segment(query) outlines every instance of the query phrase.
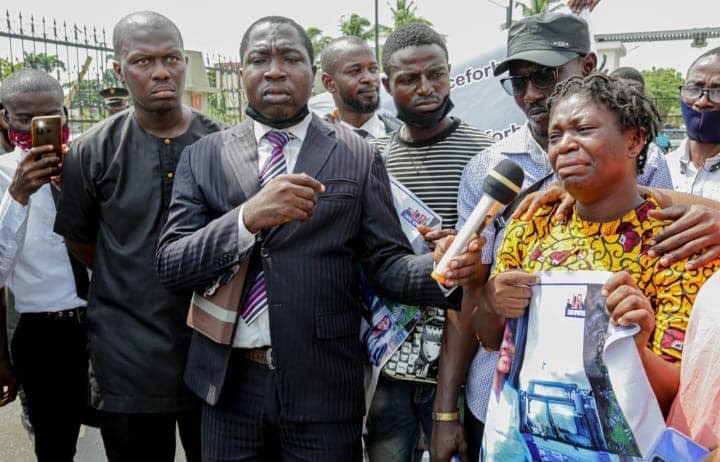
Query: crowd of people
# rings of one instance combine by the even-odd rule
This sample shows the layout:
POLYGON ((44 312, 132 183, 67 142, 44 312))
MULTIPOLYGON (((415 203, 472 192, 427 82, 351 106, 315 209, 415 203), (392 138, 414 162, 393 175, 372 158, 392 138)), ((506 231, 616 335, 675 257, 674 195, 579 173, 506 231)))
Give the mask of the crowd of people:
MULTIPOLYGON (((608 74, 599 69, 586 22, 572 14, 545 13, 516 21, 507 32, 507 57, 494 68, 499 91, 506 91, 528 118, 523 127, 498 142, 451 114, 449 53, 442 36, 425 24, 397 27, 384 43, 381 66, 369 44, 353 36, 333 39, 322 52, 319 71, 306 29, 288 17, 261 17, 246 29, 240 45, 242 87, 248 100, 247 119, 231 128, 181 104, 187 69, 181 32, 170 19, 151 11, 124 16, 113 29, 114 69, 133 102, 72 141, 63 155, 51 155, 55 147, 33 145, 32 117, 60 115, 64 144, 70 136, 61 83, 42 70, 22 69, 10 74, 0 85, 0 139, 12 151, 0 156, 0 281, 12 294, 20 319, 10 342, 6 334, 6 309, 0 310, 0 406, 12 402, 22 385, 38 461, 72 461, 81 424, 99 426, 108 461, 173 461, 178 430, 187 461, 414 461, 424 438, 434 462, 479 461, 493 381, 509 365, 498 352, 509 338, 508 322, 526 314, 540 272, 594 270, 614 272, 602 290, 611 324, 640 326, 634 338, 641 363, 667 424, 709 450, 720 443, 720 374, 713 366, 720 357, 720 318, 713 300, 720 292, 720 82, 720 47, 701 54, 687 70, 679 101, 688 137, 668 155, 654 143, 662 121, 636 70, 624 68, 608 74), (482 197, 484 180, 507 158, 523 168, 524 181, 517 197, 453 259, 441 285, 431 278, 432 270, 482 197), (395 199, 398 190, 426 207, 409 215, 422 244, 419 251, 404 229, 395 199), (313 114, 307 107, 317 72, 336 105, 332 114, 313 114), (392 96, 398 118, 378 114, 380 85, 392 96)), ((511 460, 540 460, 529 454, 511 460)))

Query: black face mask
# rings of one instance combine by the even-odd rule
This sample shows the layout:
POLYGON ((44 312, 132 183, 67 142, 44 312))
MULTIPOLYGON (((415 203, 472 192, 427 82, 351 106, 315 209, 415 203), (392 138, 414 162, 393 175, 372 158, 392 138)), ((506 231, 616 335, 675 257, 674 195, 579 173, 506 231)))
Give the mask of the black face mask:
POLYGON ((254 109, 252 106, 248 105, 245 112, 252 119, 264 125, 277 129, 284 129, 296 125, 302 121, 310 113, 306 104, 296 115, 295 115, 286 120, 280 121, 272 120, 264 116, 254 109))
POLYGON ((445 99, 440 107, 434 111, 421 113, 410 111, 396 104, 397 117, 407 125, 414 128, 427 129, 435 126, 455 107, 448 95, 445 99))

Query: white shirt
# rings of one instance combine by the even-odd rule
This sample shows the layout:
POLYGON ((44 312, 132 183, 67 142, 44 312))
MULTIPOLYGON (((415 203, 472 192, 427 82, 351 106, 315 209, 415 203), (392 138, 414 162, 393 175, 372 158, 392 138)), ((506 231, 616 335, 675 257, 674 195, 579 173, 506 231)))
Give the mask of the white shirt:
POLYGON ((706 160, 699 170, 690 159, 689 143, 686 139, 673 151, 666 156, 667 163, 670 170, 673 184, 675 190, 681 192, 687 193, 718 201, 720 198, 720 153, 706 160))
POLYGON ((7 285, 14 293, 16 310, 20 313, 55 312, 86 305, 85 301, 78 297, 71 265, 63 237, 53 232, 56 210, 50 184, 44 185, 31 196, 27 205, 23 206, 13 199, 8 190, 18 166, 26 153, 17 147, 13 152, 0 156, 0 190, 2 194, 0 201, 0 285, 7 285))
MULTIPOLYGON (((249 327, 240 316, 232 345, 237 348, 257 348, 271 345, 268 310, 264 310, 249 327)), ((298 124, 280 131, 288 132, 292 135, 283 150, 288 173, 293 173, 303 142, 306 137, 307 130, 313 117, 309 114, 298 124)), ((262 169, 272 156, 272 144, 264 137, 267 133, 275 129, 253 120, 253 128, 258 148, 258 176, 262 169)), ((243 205, 239 212, 238 231, 238 245, 241 253, 251 248, 255 242, 255 235, 248 231, 243 221, 243 205)))
POLYGON ((344 126, 354 131, 357 130, 365 130, 369 134, 369 138, 374 139, 382 138, 387 136, 385 125, 376 111, 370 119, 369 119, 360 127, 355 127, 351 125, 344 121, 340 121, 344 126))

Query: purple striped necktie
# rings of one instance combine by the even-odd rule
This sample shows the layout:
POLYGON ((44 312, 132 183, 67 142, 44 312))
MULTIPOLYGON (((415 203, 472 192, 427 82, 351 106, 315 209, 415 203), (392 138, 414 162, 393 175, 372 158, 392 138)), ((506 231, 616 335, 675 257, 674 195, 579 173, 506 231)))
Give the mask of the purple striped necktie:
MULTIPOLYGON (((272 147, 272 153, 270 158, 262 168, 259 173, 261 188, 276 176, 287 173, 287 168, 283 150, 291 136, 286 132, 272 131, 266 134, 265 137, 270 143, 272 147)), ((268 307, 267 292, 265 282, 264 272, 262 268, 255 278, 248 292, 243 304, 241 311, 241 315, 246 324, 249 325, 257 319, 268 307)))

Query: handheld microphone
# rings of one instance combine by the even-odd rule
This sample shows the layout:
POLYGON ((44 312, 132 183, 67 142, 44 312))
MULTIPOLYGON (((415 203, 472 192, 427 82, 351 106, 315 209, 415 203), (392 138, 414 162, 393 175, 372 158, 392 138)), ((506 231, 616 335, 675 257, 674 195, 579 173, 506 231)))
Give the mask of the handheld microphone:
POLYGON ((430 276, 440 283, 444 285, 446 281, 444 275, 451 260, 463 252, 473 234, 481 232, 492 220, 502 206, 510 203, 520 191, 524 180, 524 173, 521 167, 508 159, 504 159, 492 170, 488 173, 483 184, 483 194, 475 208, 430 276))

